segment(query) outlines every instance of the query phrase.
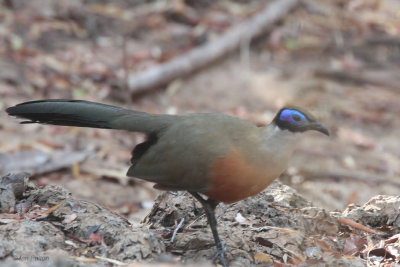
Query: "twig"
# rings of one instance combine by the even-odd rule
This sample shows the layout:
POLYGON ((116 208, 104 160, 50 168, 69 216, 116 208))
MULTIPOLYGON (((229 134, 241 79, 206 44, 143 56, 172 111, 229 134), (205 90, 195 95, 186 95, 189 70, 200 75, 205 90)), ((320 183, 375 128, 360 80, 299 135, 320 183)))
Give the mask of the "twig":
POLYGON ((111 263, 111 264, 119 266, 127 265, 129 264, 113 259, 99 256, 95 256, 96 260, 97 259, 111 263))
POLYGON ((80 239, 72 234, 66 233, 65 232, 65 236, 72 239, 73 240, 84 244, 89 245, 90 242, 83 240, 80 239))
POLYGON ((379 233, 374 230, 367 227, 361 224, 356 222, 353 220, 345 218, 338 218, 337 221, 338 223, 346 225, 362 231, 377 235, 381 235, 379 233))
POLYGON ((139 73, 134 74, 128 77, 128 81, 129 91, 133 94, 141 94, 147 90, 155 88, 167 84, 175 79, 191 74, 225 56, 239 47, 242 42, 246 43, 266 32, 272 25, 278 21, 294 8, 296 7, 299 2, 298 0, 276 0, 258 14, 246 21, 234 27, 218 40, 208 43, 170 61, 139 73))
POLYGON ((196 218, 188 225, 187 225, 186 229, 192 228, 190 227, 197 222, 202 218, 206 216, 205 215, 204 213, 199 215, 198 214, 197 218, 196 218))
POLYGON ((57 204, 47 210, 43 212, 38 213, 38 215, 44 215, 49 214, 57 209, 67 201, 67 199, 64 200, 57 204))
POLYGON ((178 224, 175 229, 174 228, 173 234, 170 240, 163 243, 173 243, 173 242, 175 238, 177 233, 182 226, 184 221, 184 218, 181 218, 180 222, 178 224))

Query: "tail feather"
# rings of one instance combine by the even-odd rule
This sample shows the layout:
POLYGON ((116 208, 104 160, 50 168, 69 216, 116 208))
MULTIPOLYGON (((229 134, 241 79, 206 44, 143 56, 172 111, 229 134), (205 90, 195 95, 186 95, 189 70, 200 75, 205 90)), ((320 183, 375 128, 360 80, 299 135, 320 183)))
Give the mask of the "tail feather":
POLYGON ((154 115, 143 112, 135 111, 109 105, 81 100, 41 100, 22 103, 15 106, 11 107, 6 110, 9 115, 15 116, 29 120, 21 123, 39 123, 68 126, 114 129, 121 129, 149 133, 156 132, 172 121, 172 116, 162 115, 154 115))

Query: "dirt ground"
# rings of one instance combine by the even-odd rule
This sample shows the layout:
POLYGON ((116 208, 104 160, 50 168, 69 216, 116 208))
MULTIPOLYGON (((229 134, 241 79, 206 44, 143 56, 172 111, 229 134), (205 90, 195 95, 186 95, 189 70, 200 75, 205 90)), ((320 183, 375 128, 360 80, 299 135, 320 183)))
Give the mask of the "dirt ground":
POLYGON ((167 85, 141 94, 130 94, 126 84, 127 76, 180 56, 205 43, 212 42, 229 29, 253 16, 265 6, 265 1, 114 1, 15 1, 0 2, 0 176, 25 171, 31 173, 30 182, 18 180, 24 189, 17 191, 3 180, 0 197, 0 261, 17 266, 48 264, 113 265, 125 263, 137 266, 148 264, 212 264, 213 242, 199 205, 182 193, 162 193, 152 188, 152 184, 126 178, 131 151, 144 138, 140 134, 107 130, 38 125, 21 125, 3 111, 8 107, 29 100, 51 98, 74 98, 107 103, 152 113, 183 114, 193 112, 219 112, 234 115, 259 124, 267 124, 282 106, 292 104, 306 108, 326 124, 332 134, 329 138, 310 132, 299 143, 288 168, 277 183, 258 196, 234 204, 217 207, 219 229, 227 247, 227 257, 232 266, 283 266, 288 265, 311 266, 360 266, 396 263, 400 260, 397 245, 399 201, 396 197, 400 188, 400 2, 393 0, 344 1, 338 0, 305 0, 262 37, 193 75, 175 80, 167 85), (22 212, 15 207, 24 203, 32 203, 22 212), (173 242, 168 243, 175 228, 178 232, 173 242), (182 227, 177 227, 183 217, 182 227))

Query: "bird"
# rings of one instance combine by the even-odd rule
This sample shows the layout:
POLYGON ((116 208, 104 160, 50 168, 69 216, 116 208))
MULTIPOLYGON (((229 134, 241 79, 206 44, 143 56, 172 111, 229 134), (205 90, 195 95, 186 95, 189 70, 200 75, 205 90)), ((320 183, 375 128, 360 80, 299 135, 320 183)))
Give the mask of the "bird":
POLYGON ((219 203, 233 203, 255 195, 263 190, 284 172, 300 136, 305 132, 313 130, 329 136, 329 132, 326 126, 305 109, 295 106, 287 106, 280 109, 270 123, 265 126, 258 126, 248 121, 229 115, 214 113, 196 113, 180 115, 151 114, 110 105, 82 100, 52 99, 25 102, 8 108, 6 112, 10 115, 25 119, 22 123, 36 123, 56 125, 125 130, 144 133, 146 137, 145 141, 136 145, 132 152, 131 164, 126 175, 155 183, 154 188, 171 191, 187 191, 200 202, 205 212, 217 249, 217 255, 222 266, 226 267, 225 250, 218 233, 215 209, 219 203))

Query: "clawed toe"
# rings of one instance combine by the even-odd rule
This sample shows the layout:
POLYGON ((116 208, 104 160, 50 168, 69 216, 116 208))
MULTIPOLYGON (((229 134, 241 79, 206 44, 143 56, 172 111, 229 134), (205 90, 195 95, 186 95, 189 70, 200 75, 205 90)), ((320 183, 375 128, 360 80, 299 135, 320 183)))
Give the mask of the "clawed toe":
POLYGON ((220 263, 223 267, 227 267, 227 265, 225 259, 226 246, 222 246, 222 247, 221 251, 219 248, 212 256, 209 257, 212 258, 213 263, 217 263, 216 262, 219 258, 220 262, 220 263))

